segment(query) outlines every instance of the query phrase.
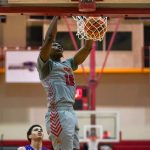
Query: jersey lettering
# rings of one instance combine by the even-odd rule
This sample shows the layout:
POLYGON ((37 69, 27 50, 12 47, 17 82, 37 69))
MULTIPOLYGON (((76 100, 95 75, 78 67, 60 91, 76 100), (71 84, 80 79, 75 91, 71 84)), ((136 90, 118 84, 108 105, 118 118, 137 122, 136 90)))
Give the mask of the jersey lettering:
POLYGON ((74 86, 75 82, 74 84, 74 79, 73 75, 71 75, 65 74, 66 85, 70 86, 74 86))

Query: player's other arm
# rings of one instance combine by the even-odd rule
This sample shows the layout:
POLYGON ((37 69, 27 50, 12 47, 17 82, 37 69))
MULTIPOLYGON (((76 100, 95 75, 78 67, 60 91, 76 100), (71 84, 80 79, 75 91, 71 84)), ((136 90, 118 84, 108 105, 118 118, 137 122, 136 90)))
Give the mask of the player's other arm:
POLYGON ((40 57, 45 63, 49 58, 50 52, 52 43, 54 40, 56 36, 57 32, 57 24, 58 16, 57 16, 53 17, 53 18, 46 33, 46 35, 42 46, 40 50, 40 57))
POLYGON ((74 57, 74 61, 75 65, 79 65, 83 63, 84 61, 88 56, 92 48, 92 45, 93 41, 91 40, 86 40, 84 47, 80 48, 80 50, 76 53, 74 57))

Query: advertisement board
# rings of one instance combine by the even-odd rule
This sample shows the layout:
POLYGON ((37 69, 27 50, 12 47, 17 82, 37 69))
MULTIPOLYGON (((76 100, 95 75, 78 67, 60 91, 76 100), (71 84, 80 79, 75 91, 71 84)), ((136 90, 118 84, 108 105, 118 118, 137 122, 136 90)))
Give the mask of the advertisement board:
POLYGON ((36 67, 38 55, 39 55, 39 51, 6 51, 6 55, 5 56, 6 60, 5 69, 6 70, 6 74, 5 78, 7 83, 38 83, 40 82, 38 72, 36 67))

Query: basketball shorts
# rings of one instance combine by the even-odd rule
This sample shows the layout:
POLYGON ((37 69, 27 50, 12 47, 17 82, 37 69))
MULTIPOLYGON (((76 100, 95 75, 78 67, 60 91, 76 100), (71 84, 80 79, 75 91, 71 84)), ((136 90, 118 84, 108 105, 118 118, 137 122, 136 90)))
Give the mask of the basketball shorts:
POLYGON ((47 112, 45 116, 46 128, 47 132, 49 136, 49 138, 52 143, 54 150, 73 150, 74 148, 79 149, 80 149, 79 139, 79 135, 78 134, 79 130, 77 118, 74 110, 73 107, 59 107, 57 110, 57 111, 59 118, 60 124, 62 129, 58 137, 52 133, 53 128, 51 124, 52 119, 50 119, 51 117, 52 112, 47 112))

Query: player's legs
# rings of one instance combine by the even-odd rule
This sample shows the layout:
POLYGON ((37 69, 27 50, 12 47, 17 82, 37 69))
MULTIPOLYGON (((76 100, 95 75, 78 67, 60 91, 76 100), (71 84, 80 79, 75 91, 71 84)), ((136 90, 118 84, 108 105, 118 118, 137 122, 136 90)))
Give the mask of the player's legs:
POLYGON ((51 138, 49 139, 51 139, 54 150, 72 150, 73 148, 73 140, 72 136, 68 136, 68 132, 67 134, 63 131, 65 130, 63 130, 59 137, 60 138, 60 142, 59 143, 57 139, 59 138, 51 134, 51 138))
MULTIPOLYGON (((46 117, 46 121, 47 131, 50 137, 50 139, 52 142, 54 150, 73 150, 74 146, 75 148, 78 147, 76 148, 80 147, 76 145, 79 145, 77 144, 74 145, 75 126, 76 124, 76 117, 72 111, 72 109, 70 110, 68 110, 68 108, 65 110, 58 110, 58 112, 60 120, 61 125, 63 130, 62 130, 61 134, 57 137, 55 135, 51 134, 50 129, 50 113, 47 113, 46 117), (61 142, 58 142, 58 138, 60 139, 61 142)), ((77 139, 76 141, 78 141, 77 139)))
POLYGON ((76 120, 75 130, 74 135, 73 146, 73 150, 79 150, 80 149, 79 136, 79 130, 77 118, 75 113, 73 111, 74 115, 74 119, 76 120))

